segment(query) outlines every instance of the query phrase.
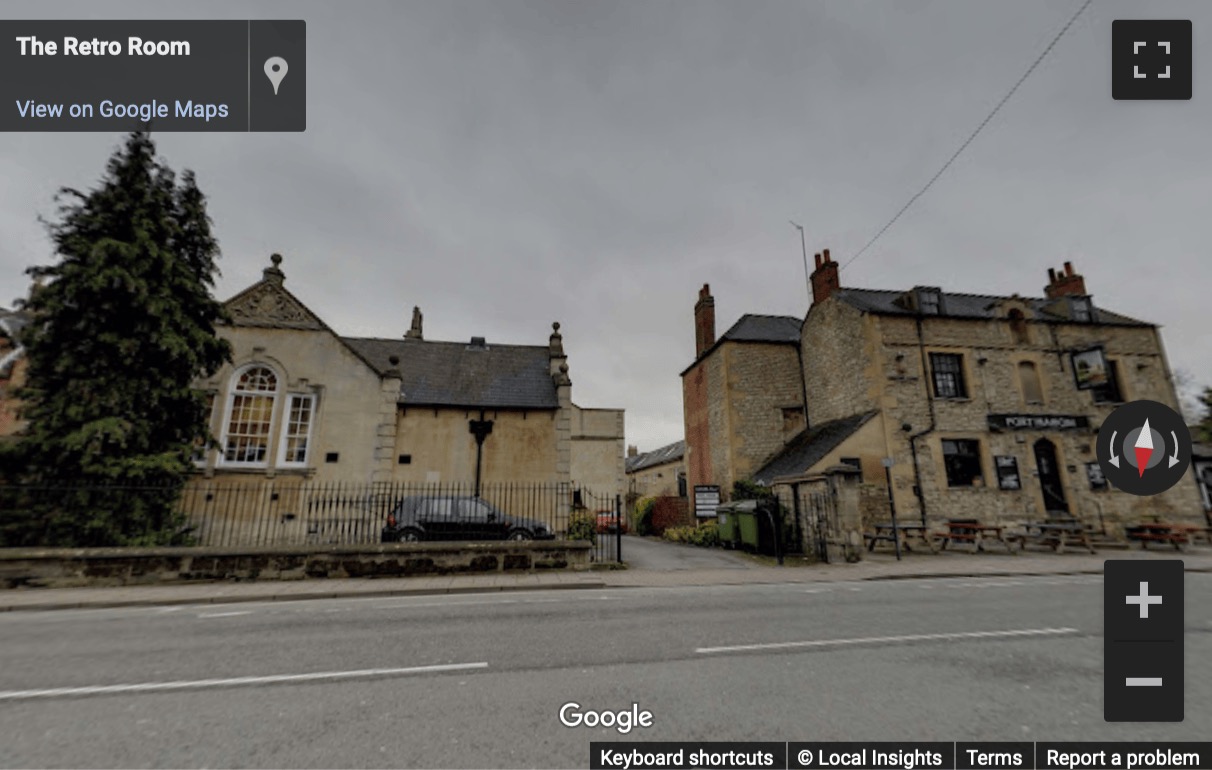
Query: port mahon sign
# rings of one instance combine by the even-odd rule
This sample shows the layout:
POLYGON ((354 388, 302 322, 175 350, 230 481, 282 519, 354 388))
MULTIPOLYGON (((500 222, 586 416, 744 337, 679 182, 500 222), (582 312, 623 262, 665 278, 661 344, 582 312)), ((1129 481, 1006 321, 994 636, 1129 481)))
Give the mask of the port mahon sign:
POLYGON ((1073 430, 1089 428, 1089 419, 1085 416, 1047 415, 1033 414, 989 414, 988 419, 989 427, 994 430, 1073 430))

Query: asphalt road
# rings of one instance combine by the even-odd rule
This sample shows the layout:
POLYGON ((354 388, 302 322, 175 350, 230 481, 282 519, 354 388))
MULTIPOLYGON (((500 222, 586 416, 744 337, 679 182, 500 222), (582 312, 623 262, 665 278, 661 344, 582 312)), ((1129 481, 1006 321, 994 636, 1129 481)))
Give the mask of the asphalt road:
POLYGON ((696 569, 750 569, 755 567, 755 563, 736 553, 718 548, 705 548, 683 544, 675 544, 634 536, 623 536, 622 541, 623 559, 630 569, 669 571, 696 569))
POLYGON ((1102 718, 1101 577, 930 580, 662 589, 609 589, 429 597, 0 613, 0 767, 587 767, 590 740, 1204 740, 1212 717, 1212 575, 1187 575, 1186 722, 1179 724, 1106 724, 1102 718), (561 726, 557 712, 569 701, 593 710, 623 710, 635 703, 653 713, 654 726, 622 736, 614 729, 561 726))

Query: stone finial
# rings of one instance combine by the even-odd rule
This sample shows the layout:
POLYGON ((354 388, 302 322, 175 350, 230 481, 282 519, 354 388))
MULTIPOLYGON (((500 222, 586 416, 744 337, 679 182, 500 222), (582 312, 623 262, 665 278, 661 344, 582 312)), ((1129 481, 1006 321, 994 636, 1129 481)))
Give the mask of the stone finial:
POLYGON ((271 266, 263 270, 263 280, 281 286, 284 281, 284 273, 280 268, 283 258, 278 252, 271 255, 271 266))
POLYGON ((557 386, 571 386, 571 381, 568 374, 569 370, 567 363, 561 363, 558 368, 558 374, 554 375, 553 378, 557 386))
POLYGON ((553 330, 549 342, 549 353, 551 357, 564 357, 565 355, 562 343, 562 336, 559 332, 560 326, 559 322, 553 322, 552 326, 553 330))
POLYGON ((422 332, 422 328, 423 316, 418 305, 414 307, 412 315, 411 327, 405 335, 405 339, 423 339, 422 332))

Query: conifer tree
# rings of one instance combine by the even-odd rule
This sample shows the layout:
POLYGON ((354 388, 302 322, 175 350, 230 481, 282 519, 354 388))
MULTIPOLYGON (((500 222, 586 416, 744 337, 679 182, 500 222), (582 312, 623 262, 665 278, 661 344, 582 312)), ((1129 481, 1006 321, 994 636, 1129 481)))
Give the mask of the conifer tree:
POLYGON ((27 499, 22 513, 0 513, 0 545, 148 545, 172 543, 181 523, 172 511, 190 469, 195 442, 208 440, 204 397, 193 387, 195 379, 212 375, 230 356, 229 344, 216 336, 215 326, 224 316, 222 305, 211 295, 217 273, 218 248, 202 194, 191 171, 178 179, 157 157, 148 131, 135 131, 109 161, 100 185, 88 193, 66 188, 59 192, 59 220, 47 223, 59 262, 29 269, 39 285, 24 305, 33 317, 23 337, 28 363, 26 387, 19 393, 29 425, 11 461, 21 485, 44 489, 27 499))

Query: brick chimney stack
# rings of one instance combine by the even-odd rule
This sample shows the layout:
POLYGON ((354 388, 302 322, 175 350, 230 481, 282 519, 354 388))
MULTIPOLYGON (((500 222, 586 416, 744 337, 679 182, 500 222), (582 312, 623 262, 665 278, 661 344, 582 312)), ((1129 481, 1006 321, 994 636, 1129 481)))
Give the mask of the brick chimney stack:
POLYGON ((1049 284, 1044 288, 1047 298, 1054 299, 1066 296, 1088 296, 1083 276, 1074 273, 1072 262, 1065 261, 1062 273, 1050 268, 1048 272, 1049 284))
POLYGON ((714 299, 710 293, 709 284, 704 284, 699 294, 699 298, 694 308, 696 341, 696 359, 713 346, 715 339, 715 316, 714 299))
POLYGON ((811 281, 813 293, 813 305, 824 301, 840 288, 838 268, 837 263, 831 260, 829 250, 827 249, 815 255, 815 269, 811 276, 811 281))

